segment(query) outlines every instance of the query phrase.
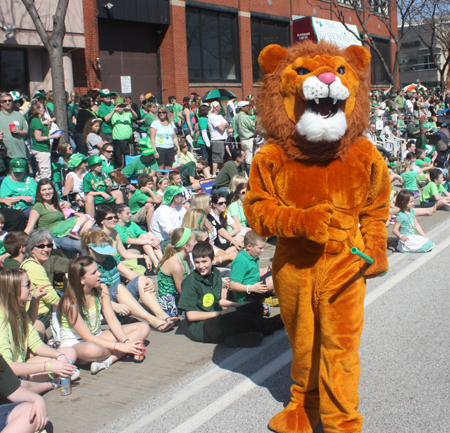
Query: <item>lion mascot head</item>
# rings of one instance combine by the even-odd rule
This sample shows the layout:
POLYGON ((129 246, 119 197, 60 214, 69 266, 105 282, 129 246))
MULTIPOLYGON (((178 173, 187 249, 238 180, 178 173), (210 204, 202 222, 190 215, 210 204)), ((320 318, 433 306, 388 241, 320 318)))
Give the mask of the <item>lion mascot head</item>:
POLYGON ((322 161, 344 156, 348 148, 367 128, 369 117, 369 92, 365 72, 370 63, 370 54, 364 47, 353 45, 343 50, 333 44, 325 42, 315 43, 306 40, 287 49, 277 45, 270 45, 264 48, 259 56, 259 63, 264 73, 264 85, 258 99, 258 111, 261 125, 266 134, 266 140, 283 146, 290 158, 322 161))

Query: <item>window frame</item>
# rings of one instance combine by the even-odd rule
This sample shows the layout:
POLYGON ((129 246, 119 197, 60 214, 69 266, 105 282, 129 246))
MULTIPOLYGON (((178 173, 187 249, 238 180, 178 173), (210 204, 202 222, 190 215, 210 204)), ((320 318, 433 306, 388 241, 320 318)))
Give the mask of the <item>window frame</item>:
POLYGON ((188 77, 189 83, 241 83, 240 52, 239 25, 238 14, 232 10, 228 10, 224 8, 201 7, 196 4, 189 4, 195 2, 190 2, 186 6, 186 39, 188 39, 188 13, 197 13, 199 22, 198 27, 202 28, 202 13, 210 12, 215 12, 218 25, 218 44, 219 46, 218 63, 220 78, 206 78, 205 74, 203 40, 203 32, 199 32, 199 38, 198 42, 200 51, 200 72, 198 77, 191 76, 191 69, 189 63, 189 46, 187 51, 188 63, 188 77), (228 79, 223 75, 224 55, 223 57, 224 50, 221 30, 220 17, 225 14, 233 18, 233 27, 232 31, 233 43, 232 51, 234 59, 235 71, 236 79, 228 79))

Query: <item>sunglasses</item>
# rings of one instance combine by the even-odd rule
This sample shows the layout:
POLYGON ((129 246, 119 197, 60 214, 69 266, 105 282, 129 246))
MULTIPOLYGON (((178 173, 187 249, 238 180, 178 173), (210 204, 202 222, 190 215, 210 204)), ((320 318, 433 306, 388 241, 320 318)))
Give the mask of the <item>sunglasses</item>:
POLYGON ((113 153, 113 150, 110 151, 106 150, 105 149, 104 153, 113 153))
POLYGON ((226 203, 226 201, 222 201, 224 202, 217 202, 217 205, 225 205, 226 203))
POLYGON ((7 99, 9 100, 2 100, 2 103, 12 103, 13 102, 12 99, 7 99))
POLYGON ((167 114, 164 112, 158 112, 158 114, 167 114))
POLYGON ((117 220, 117 216, 108 216, 110 217, 105 217, 104 221, 105 220, 109 221, 113 220, 117 220))
POLYGON ((47 248, 52 249, 53 247, 53 243, 48 243, 46 244, 39 244, 34 246, 35 248, 42 249, 47 248))

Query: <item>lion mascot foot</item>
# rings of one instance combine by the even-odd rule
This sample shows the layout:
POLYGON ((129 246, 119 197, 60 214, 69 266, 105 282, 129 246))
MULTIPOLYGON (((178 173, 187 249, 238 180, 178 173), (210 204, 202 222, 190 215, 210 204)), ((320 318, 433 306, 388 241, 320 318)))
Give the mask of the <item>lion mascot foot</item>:
POLYGON ((314 433, 320 419, 319 410, 319 396, 318 392, 309 392, 305 394, 296 391, 296 384, 291 387, 292 396, 291 400, 284 410, 279 413, 272 418, 269 423, 269 428, 278 433, 314 433))

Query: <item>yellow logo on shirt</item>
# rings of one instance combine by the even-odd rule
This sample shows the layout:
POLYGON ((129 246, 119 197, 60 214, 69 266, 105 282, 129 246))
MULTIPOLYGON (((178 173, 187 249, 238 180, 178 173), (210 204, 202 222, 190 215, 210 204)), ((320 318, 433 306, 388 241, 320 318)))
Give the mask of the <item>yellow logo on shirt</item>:
POLYGON ((203 306, 205 307, 209 307, 213 305, 214 301, 214 295, 209 293, 207 294, 205 294, 203 298, 203 306))

